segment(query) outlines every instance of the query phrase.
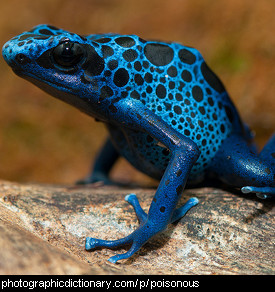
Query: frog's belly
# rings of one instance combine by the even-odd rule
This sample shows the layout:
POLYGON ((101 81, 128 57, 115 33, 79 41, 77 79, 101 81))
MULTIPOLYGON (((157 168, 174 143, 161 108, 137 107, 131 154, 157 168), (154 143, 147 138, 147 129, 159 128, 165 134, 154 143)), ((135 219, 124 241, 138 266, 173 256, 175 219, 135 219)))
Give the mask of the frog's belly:
MULTIPOLYGON (((128 161, 137 169, 142 172, 154 178, 160 180, 171 158, 171 154, 169 150, 161 145, 154 139, 146 133, 127 133, 117 130, 110 132, 112 141, 115 147, 121 155, 128 161)), ((197 161, 194 165, 190 173, 188 180, 196 182, 202 177, 210 161, 205 158, 200 156, 197 161)))

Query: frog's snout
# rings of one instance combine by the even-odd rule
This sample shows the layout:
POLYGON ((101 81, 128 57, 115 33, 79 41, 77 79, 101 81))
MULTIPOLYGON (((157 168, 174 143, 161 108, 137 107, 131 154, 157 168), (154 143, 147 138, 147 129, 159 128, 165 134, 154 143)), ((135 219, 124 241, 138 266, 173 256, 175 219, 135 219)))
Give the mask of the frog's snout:
POLYGON ((26 63, 27 58, 25 54, 22 53, 18 47, 18 46, 15 45, 11 39, 10 41, 6 42, 2 48, 2 54, 4 59, 7 63, 7 64, 13 68, 13 69, 17 67, 26 63))
POLYGON ((11 51, 10 44, 10 42, 9 41, 5 43, 2 48, 2 54, 5 61, 9 64, 10 64, 10 57, 9 59, 11 51))
POLYGON ((23 66, 31 62, 30 58, 27 55, 25 51, 23 46, 19 46, 11 39, 3 45, 2 50, 2 54, 4 59, 16 74, 21 76, 23 71, 23 66))

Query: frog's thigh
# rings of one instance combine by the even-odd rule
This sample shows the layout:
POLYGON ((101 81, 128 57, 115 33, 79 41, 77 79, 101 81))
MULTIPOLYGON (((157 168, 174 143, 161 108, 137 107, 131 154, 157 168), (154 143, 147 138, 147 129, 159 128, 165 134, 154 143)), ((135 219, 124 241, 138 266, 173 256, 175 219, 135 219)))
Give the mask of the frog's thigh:
POLYGON ((260 157, 264 159, 265 160, 270 161, 270 162, 274 171, 275 167, 275 134, 273 134, 260 153, 260 157))
POLYGON ((222 145, 220 150, 216 154, 212 162, 210 169, 214 171, 219 178, 226 183, 236 187, 251 186, 260 186, 258 187, 271 186, 274 184, 274 170, 271 165, 270 161, 264 159, 259 155, 251 150, 244 139, 244 138, 238 135, 233 135, 227 138, 222 145))

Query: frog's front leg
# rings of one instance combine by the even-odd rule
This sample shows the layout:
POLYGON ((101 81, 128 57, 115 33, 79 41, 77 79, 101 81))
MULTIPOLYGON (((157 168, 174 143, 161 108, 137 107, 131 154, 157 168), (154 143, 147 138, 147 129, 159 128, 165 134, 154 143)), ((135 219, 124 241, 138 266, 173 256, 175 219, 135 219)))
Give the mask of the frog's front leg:
POLYGON ((86 239, 86 249, 89 250, 98 247, 105 247, 112 248, 128 244, 132 244, 130 249, 124 254, 119 254, 110 258, 109 261, 114 263, 122 259, 128 258, 141 248, 141 246, 157 233, 165 229, 167 225, 183 216, 190 208, 198 203, 197 198, 192 198, 182 207, 176 210, 176 206, 185 186, 189 174, 200 153, 196 144, 191 140, 175 131, 161 119, 149 110, 138 101, 126 101, 120 103, 118 109, 119 114, 114 118, 123 125, 136 130, 145 131, 170 150, 173 155, 161 180, 151 204, 147 215, 140 206, 136 197, 132 195, 126 197, 126 200, 134 207, 140 221, 140 225, 133 233, 122 239, 112 241, 89 238, 86 239))
POLYGON ((98 182, 102 182, 105 184, 110 184, 111 182, 109 178, 109 173, 112 167, 117 160, 119 156, 119 154, 115 148, 114 147, 109 137, 98 154, 96 158, 90 174, 85 178, 81 180, 77 181, 77 184, 86 184, 98 182))

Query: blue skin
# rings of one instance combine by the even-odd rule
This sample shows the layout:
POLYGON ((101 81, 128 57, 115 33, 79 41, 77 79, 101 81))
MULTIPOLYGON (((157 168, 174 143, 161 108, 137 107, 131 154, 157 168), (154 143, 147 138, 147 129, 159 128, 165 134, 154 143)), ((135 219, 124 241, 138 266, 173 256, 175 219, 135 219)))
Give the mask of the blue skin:
POLYGON ((233 187, 241 188, 243 193, 255 193, 262 198, 275 196, 275 134, 261 152, 257 153, 250 130, 243 124, 222 83, 209 68, 200 54, 196 49, 173 43, 146 41, 134 35, 119 35, 113 34, 80 36, 48 25, 39 25, 31 30, 15 37, 3 46, 3 57, 18 76, 25 78, 52 95, 74 106, 105 124, 110 134, 108 140, 97 158, 92 173, 82 182, 89 183, 100 181, 108 182, 108 173, 119 156, 123 156, 138 169, 152 177, 161 180, 147 214, 143 211, 135 194, 130 194, 125 198, 135 209, 140 225, 133 233, 122 239, 111 241, 97 239, 89 237, 86 241, 86 250, 102 247, 112 248, 131 243, 129 251, 124 254, 115 255, 108 260, 114 263, 132 256, 146 242, 157 233, 165 229, 168 224, 182 218, 190 208, 198 203, 197 198, 192 198, 183 206, 176 210, 177 203, 186 185, 199 183, 211 176, 233 187))

